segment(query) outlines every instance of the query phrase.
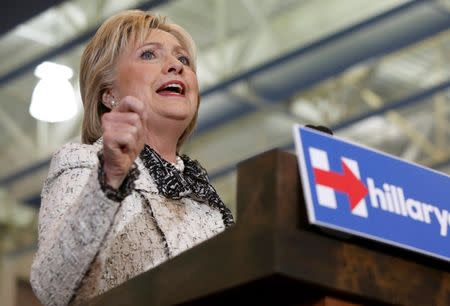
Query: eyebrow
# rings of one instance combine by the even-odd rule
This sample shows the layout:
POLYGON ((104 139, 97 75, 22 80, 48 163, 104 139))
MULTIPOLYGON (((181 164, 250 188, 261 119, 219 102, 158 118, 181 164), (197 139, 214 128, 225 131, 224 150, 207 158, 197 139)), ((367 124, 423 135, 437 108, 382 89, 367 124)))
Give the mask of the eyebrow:
MULTIPOLYGON (((158 48, 162 48, 164 46, 161 43, 157 42, 147 42, 138 47, 138 49, 141 49, 148 46, 154 46, 158 48)), ((190 55, 188 51, 182 46, 180 45, 176 45, 174 49, 174 50, 178 52, 181 51, 185 52, 189 55, 190 55)))

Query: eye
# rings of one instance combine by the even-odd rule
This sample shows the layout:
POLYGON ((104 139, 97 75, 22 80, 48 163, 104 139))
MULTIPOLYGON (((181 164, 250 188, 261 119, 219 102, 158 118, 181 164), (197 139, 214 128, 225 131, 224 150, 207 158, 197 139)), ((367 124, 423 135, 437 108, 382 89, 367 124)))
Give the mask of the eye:
POLYGON ((182 55, 178 57, 178 59, 183 65, 190 66, 190 59, 186 56, 182 55))
POLYGON ((155 58, 155 53, 151 50, 145 50, 141 53, 140 57, 145 60, 150 60, 154 58, 155 58))

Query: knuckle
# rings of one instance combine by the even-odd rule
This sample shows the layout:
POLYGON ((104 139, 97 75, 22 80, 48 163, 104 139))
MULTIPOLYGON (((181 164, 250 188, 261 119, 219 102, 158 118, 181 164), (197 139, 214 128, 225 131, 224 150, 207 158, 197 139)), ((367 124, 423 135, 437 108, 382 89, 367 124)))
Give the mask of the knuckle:
POLYGON ((131 132, 127 132, 129 133, 126 133, 125 138, 126 142, 130 145, 133 143, 134 137, 131 132))
POLYGON ((130 131, 133 137, 134 139, 138 133, 138 128, 135 126, 131 126, 131 130, 130 131))
POLYGON ((136 108, 138 112, 143 112, 144 110, 144 104, 141 100, 137 100, 136 103, 136 108))
POLYGON ((122 103, 128 106, 130 106, 134 104, 136 99, 132 96, 126 96, 122 99, 122 103))
POLYGON ((143 102, 139 99, 133 96, 128 96, 126 97, 130 107, 132 110, 138 113, 140 113, 143 111, 144 107, 144 106, 143 102))
POLYGON ((103 124, 109 124, 115 121, 116 115, 115 113, 109 112, 110 113, 105 113, 101 118, 102 125, 103 124))
POLYGON ((140 118, 138 114, 134 113, 132 113, 130 117, 131 117, 131 122, 135 125, 139 124, 140 120, 140 118))

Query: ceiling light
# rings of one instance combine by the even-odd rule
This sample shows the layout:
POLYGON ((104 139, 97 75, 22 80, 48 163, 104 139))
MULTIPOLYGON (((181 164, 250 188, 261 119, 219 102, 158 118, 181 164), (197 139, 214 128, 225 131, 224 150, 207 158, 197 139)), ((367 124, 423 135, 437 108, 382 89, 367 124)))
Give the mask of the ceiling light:
POLYGON ((59 122, 69 120, 77 114, 77 107, 74 89, 69 80, 73 75, 73 71, 70 67, 50 62, 44 62, 36 67, 34 74, 40 79, 33 91, 29 113, 35 118, 42 121, 51 122, 59 122))

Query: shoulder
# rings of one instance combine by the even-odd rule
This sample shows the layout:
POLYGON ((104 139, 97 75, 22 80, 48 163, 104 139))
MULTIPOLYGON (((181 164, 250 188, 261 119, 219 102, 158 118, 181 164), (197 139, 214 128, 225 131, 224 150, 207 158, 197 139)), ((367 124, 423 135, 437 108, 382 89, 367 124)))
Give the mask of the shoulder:
POLYGON ((50 166, 49 172, 49 176, 57 175, 65 170, 69 169, 78 168, 94 168, 98 163, 98 157, 97 155, 101 148, 101 144, 97 143, 92 144, 92 145, 76 143, 69 143, 64 145, 56 151, 53 155, 50 166))

